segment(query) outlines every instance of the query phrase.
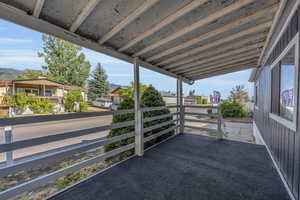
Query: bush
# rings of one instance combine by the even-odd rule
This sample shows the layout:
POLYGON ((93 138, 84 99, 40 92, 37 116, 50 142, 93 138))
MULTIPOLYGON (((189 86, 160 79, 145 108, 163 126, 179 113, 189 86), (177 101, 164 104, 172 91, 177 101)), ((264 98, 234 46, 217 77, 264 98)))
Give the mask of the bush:
POLYGON ((27 97, 25 93, 15 93, 17 94, 13 97, 9 96, 4 96, 4 100, 5 104, 12 107, 16 107, 19 113, 23 113, 27 107, 32 111, 35 113, 50 112, 52 112, 54 108, 54 105, 49 102, 49 99, 45 98, 40 98, 28 96, 27 97))
POLYGON ((79 106, 79 111, 82 112, 87 112, 88 111, 89 103, 87 102, 81 102, 79 106))
POLYGON ((35 113, 52 112, 54 108, 54 105, 49 102, 49 99, 45 98, 41 98, 29 97, 27 100, 29 109, 33 111, 35 113))
POLYGON ((81 110, 80 107, 80 103, 81 105, 84 101, 80 90, 72 90, 68 91, 68 92, 65 97, 65 108, 67 112, 76 112, 81 110), (76 108, 76 105, 79 105, 79 109, 76 108))
MULTIPOLYGON (((142 107, 151 107, 164 106, 165 104, 160 94, 154 87, 150 86, 143 92, 141 100, 142 107)), ((109 132, 108 137, 109 138, 128 133, 134 131, 134 126, 130 126, 126 127, 113 129, 109 132)), ((134 142, 134 137, 133 137, 105 146, 105 150, 106 152, 121 146, 127 145, 134 142)), ((112 123, 115 123, 127 121, 134 120, 134 112, 129 114, 124 114, 114 115, 113 118, 112 123)), ((118 110, 129 109, 134 109, 134 100, 131 98, 126 98, 118 105, 118 110)), ((164 110, 150 111, 144 113, 144 118, 167 114, 171 112, 167 109, 162 109, 164 110)), ((174 134, 174 130, 170 132, 165 134, 153 140, 146 143, 144 148, 146 148, 174 134)), ((169 117, 144 123, 144 128, 167 121, 171 120, 173 118, 169 117)), ((146 137, 166 129, 173 125, 171 124, 148 132, 144 136, 146 137)), ((126 157, 133 154, 132 150, 121 155, 121 158, 126 157)))
POLYGON ((232 101, 234 102, 229 101, 225 101, 221 103, 221 112, 224 118, 225 117, 245 117, 247 116, 247 112, 242 104, 238 102, 232 101))

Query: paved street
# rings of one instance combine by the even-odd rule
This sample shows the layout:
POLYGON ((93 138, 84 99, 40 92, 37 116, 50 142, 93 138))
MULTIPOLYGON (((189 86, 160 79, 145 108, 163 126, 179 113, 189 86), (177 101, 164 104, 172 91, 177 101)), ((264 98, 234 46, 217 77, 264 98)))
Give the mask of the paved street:
MULTIPOLYGON (((22 125, 18 125, 13 127, 13 137, 14 141, 24 140, 27 139, 45 136, 64 133, 78 130, 82 130, 101 126, 110 124, 113 116, 99 116, 97 117, 93 117, 76 119, 68 120, 55 121, 39 123, 22 125)), ((84 136, 77 137, 69 139, 42 145, 40 145, 24 149, 19 150, 14 152, 14 158, 18 158, 36 153, 40 153, 41 152, 74 144, 79 143, 85 140, 89 140, 104 137, 107 135, 108 131, 103 131, 103 132, 91 134, 84 136)), ((4 132, 2 127, 0 137, 0 143, 4 143, 4 132)), ((4 154, 0 155, 0 162, 5 159, 4 154)))

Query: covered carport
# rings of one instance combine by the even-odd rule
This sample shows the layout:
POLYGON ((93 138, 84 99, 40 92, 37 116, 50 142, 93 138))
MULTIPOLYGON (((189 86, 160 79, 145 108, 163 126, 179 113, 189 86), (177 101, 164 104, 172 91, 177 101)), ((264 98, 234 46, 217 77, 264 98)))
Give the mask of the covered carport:
MULTIPOLYGON (((143 133, 143 113, 145 109, 140 108, 139 70, 140 66, 169 76, 177 79, 177 108, 179 112, 179 124, 171 130, 180 128, 177 133, 184 133, 184 112, 182 102, 182 82, 192 84, 197 80, 251 68, 258 68, 263 60, 266 53, 266 48, 286 1, 272 0, 263 1, 259 0, 89 0, 0 0, 0 18, 45 33, 110 56, 132 63, 134 67, 135 99, 135 121, 131 123, 135 125, 135 132, 120 137, 110 142, 134 136, 136 142, 116 150, 110 154, 95 158, 41 178, 29 182, 0 193, 0 198, 4 199, 33 188, 46 181, 52 180, 92 163, 124 151, 135 148, 135 155, 143 156, 145 139, 143 133)), ((115 188, 115 199, 122 199, 126 193, 135 194, 136 190, 143 191, 135 180, 142 178, 142 174, 136 174, 134 170, 141 166, 148 172, 152 182, 147 183, 154 184, 157 177, 169 170, 157 166, 158 172, 151 174, 151 164, 166 164, 165 162, 177 162, 179 168, 173 173, 183 173, 184 177, 174 180, 173 174, 167 177, 171 186, 172 180, 177 181, 167 192, 175 192, 170 198, 175 199, 177 193, 177 200, 189 194, 190 199, 198 199, 199 194, 209 192, 219 194, 226 193, 227 188, 222 184, 214 185, 219 172, 223 171, 221 183, 236 179, 242 180, 252 170, 252 175, 261 179, 257 181, 248 177, 254 184, 248 187, 251 182, 238 181, 242 186, 231 193, 236 199, 240 198, 239 194, 245 194, 245 199, 261 199, 265 197, 283 199, 289 198, 282 183, 263 147, 244 146, 250 157, 245 159, 240 155, 228 154, 240 148, 239 144, 224 142, 219 140, 183 135, 175 138, 157 154, 158 149, 149 151, 148 155, 129 160, 125 166, 113 169, 120 173, 126 171, 128 166, 135 164, 130 175, 124 178, 121 186, 131 184, 118 194, 118 184, 115 188), (209 179, 210 186, 203 189, 204 183, 196 186, 203 190, 191 190, 202 176, 209 179), (212 147, 199 157, 194 155, 191 147, 198 148, 212 147), (172 144, 182 146, 180 154, 172 155, 173 149, 168 147, 172 144), (196 178, 188 182, 183 182, 185 186, 176 191, 181 184, 187 177, 196 178), (223 149, 228 153, 226 158, 219 156, 223 149), (180 160, 178 156, 185 158, 184 165, 179 166, 180 160), (252 158, 251 153, 258 153, 260 158, 252 158), (169 161, 164 159, 159 155, 169 156, 169 161), (259 163, 249 166, 254 160, 259 160, 259 163), (212 170, 203 171, 209 164, 212 170), (191 173, 196 166, 205 168, 198 169, 191 173), (254 190, 263 186, 266 190, 254 190), (266 164, 265 168, 259 169, 262 164, 266 164), (146 165, 148 161, 150 155, 150 165, 146 165), (192 144, 188 149, 187 143, 192 144), (239 172, 238 167, 244 168, 239 172), (243 161, 246 165, 240 166, 243 161), (218 152, 214 151, 219 147, 218 152), (235 158, 234 163, 230 162, 235 158)), ((136 199, 167 199, 167 196, 155 196, 160 194, 165 195, 158 190, 153 193, 136 193, 136 199)), ((101 190, 86 193, 86 185, 81 185, 79 191, 81 199, 94 199, 101 190), (85 194, 80 193, 85 190, 85 194)), ((76 193, 71 193, 77 188, 66 191, 65 196, 56 196, 52 199, 67 199, 79 197, 76 193)), ((214 199, 225 199, 225 196, 216 195, 214 199)), ((123 127, 129 124, 115 125, 114 127, 123 127)), ((163 179, 161 184, 167 183, 163 179)), ((203 197, 210 199, 209 195, 203 197)), ((147 184, 146 178, 143 184, 147 184)))

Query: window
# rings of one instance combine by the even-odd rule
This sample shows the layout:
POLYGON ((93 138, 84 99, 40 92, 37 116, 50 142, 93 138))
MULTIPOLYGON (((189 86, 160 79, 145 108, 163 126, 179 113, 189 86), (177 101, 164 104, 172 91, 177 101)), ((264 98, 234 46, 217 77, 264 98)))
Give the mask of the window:
POLYGON ((298 85, 297 87, 298 80, 298 58, 299 54, 297 52, 299 53, 298 34, 290 43, 287 47, 274 63, 271 68, 271 110, 270 117, 292 129, 296 131, 297 102, 298 85))
POLYGON ((46 89, 45 92, 45 96, 52 96, 53 94, 53 90, 51 89, 46 89))
POLYGON ((26 94, 26 96, 38 96, 39 94, 39 90, 38 89, 30 88, 17 88, 17 92, 22 92, 26 94))

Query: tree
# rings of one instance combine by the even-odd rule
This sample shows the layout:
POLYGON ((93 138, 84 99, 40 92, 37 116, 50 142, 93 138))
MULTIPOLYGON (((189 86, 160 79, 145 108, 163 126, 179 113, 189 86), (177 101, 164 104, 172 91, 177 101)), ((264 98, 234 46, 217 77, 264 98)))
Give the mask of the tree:
POLYGON ((92 77, 90 81, 89 79, 89 88, 88 93, 89 99, 93 100, 99 97, 102 97, 108 93, 109 89, 109 84, 107 80, 107 76, 105 71, 99 62, 96 67, 91 76, 92 77))
MULTIPOLYGON (((124 99, 128 98, 130 99, 134 99, 134 84, 135 83, 131 82, 131 85, 121 91, 120 96, 124 99)), ((141 94, 142 96, 143 94, 148 87, 147 85, 140 84, 140 88, 141 94)))
POLYGON ((189 97, 194 97, 195 95, 195 90, 190 90, 189 93, 189 97))
POLYGON ((241 103, 246 103, 248 100, 249 99, 247 91, 246 91, 244 86, 242 85, 237 85, 236 87, 231 90, 229 98, 232 102, 233 101, 241 103))
POLYGON ((43 57, 46 64, 43 68, 48 74, 49 79, 53 80, 67 84, 76 85, 82 87, 84 86, 87 78, 88 78, 91 66, 89 62, 86 60, 85 55, 81 52, 82 48, 66 41, 58 39, 52 36, 42 35, 43 45, 43 53, 39 52, 38 55, 39 57, 43 57))
POLYGON ((16 77, 17 80, 28 79, 36 79, 40 77, 46 77, 48 76, 46 72, 41 70, 33 70, 27 69, 23 72, 25 73, 16 77))

